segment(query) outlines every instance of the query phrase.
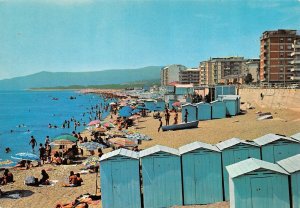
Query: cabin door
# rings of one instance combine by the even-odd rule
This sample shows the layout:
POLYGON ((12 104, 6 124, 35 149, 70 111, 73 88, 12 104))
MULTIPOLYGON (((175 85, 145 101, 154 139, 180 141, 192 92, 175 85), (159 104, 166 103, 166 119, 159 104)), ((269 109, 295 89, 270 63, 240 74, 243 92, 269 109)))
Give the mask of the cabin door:
POLYGON ((122 197, 128 190, 126 185, 128 182, 124 176, 124 174, 130 174, 126 171, 125 162, 121 162, 117 161, 119 162, 113 162, 112 169, 112 179, 113 189, 114 207, 122 207, 128 203, 121 200, 119 199, 123 199, 127 200, 123 197, 122 197))
POLYGON ((251 196, 252 208, 261 208, 272 207, 272 203, 269 203, 270 201, 269 202, 270 198, 272 202, 272 178, 270 177, 257 177, 255 178, 251 178, 251 196))
POLYGON ((294 147, 292 147, 288 144, 285 144, 283 143, 279 145, 275 145, 273 148, 274 162, 284 159, 290 156, 291 156, 290 153, 292 150, 290 149, 294 147))

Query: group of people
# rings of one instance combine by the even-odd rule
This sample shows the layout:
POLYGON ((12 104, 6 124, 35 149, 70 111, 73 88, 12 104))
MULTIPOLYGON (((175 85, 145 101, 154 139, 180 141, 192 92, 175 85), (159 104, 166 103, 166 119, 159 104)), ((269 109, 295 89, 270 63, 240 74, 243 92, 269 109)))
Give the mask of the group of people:
MULTIPOLYGON (((165 108, 165 115, 164 113, 165 121, 166 125, 170 125, 170 123, 171 111, 167 108, 165 108)), ((158 113, 155 117, 159 118, 159 122, 158 133, 161 129, 163 124, 162 119, 159 112, 158 113)), ((175 116, 174 114, 174 120, 173 125, 179 124, 178 123, 178 113, 176 109, 174 111, 175 116)))
POLYGON ((80 173, 75 174, 74 171, 70 171, 69 179, 69 183, 67 184, 63 184, 64 187, 72 187, 81 186, 81 185, 83 181, 80 175, 80 173))

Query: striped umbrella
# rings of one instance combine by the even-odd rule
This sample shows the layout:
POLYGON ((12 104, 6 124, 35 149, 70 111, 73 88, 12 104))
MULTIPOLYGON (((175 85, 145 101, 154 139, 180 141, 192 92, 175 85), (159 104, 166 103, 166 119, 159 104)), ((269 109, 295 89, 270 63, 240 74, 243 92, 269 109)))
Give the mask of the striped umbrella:
POLYGON ((18 153, 14 156, 10 156, 14 159, 21 160, 26 160, 37 161, 41 159, 36 155, 31 153, 30 153, 18 153))
POLYGON ((56 137, 53 139, 52 140, 52 141, 61 140, 68 140, 74 142, 75 142, 79 139, 71 135, 67 134, 64 135, 61 135, 56 137))

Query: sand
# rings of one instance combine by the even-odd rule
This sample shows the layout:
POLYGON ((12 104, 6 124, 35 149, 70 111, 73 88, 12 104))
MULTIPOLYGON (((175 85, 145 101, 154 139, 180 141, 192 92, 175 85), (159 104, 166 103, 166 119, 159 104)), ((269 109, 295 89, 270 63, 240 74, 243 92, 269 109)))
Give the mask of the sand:
MULTIPOLYGON (((157 132, 159 122, 151 116, 139 119, 139 125, 136 127, 139 132, 146 134, 152 137, 153 141, 143 141, 139 148, 145 149, 152 146, 158 144, 176 148, 194 141, 200 141, 214 144, 221 141, 234 137, 251 140, 269 133, 275 133, 287 135, 291 135, 300 131, 300 113, 299 109, 287 110, 271 109, 255 107, 257 109, 248 109, 246 114, 237 116, 230 118, 220 119, 208 121, 199 121, 199 128, 179 131, 157 132), (267 112, 271 112, 274 118, 270 120, 256 121, 257 111, 267 112)), ((73 166, 71 165, 58 166, 46 165, 46 166, 34 168, 30 170, 12 171, 15 177, 15 183, 1 187, 2 191, 9 192, 13 191, 20 193, 25 196, 20 199, 12 199, 0 198, 0 207, 4 208, 17 207, 32 207, 36 208, 41 207, 48 208, 53 208, 59 202, 70 202, 80 195, 86 193, 94 194, 96 187, 95 182, 96 178, 95 174, 82 175, 84 182, 81 187, 69 188, 61 187, 60 183, 65 182, 71 170, 76 172, 84 166, 80 165, 73 166), (40 177, 40 172, 42 168, 50 168, 54 169, 48 172, 51 180, 59 180, 59 182, 53 186, 45 187, 35 187, 25 186, 23 182, 26 176, 32 175, 36 177, 40 177)), ((186 207, 195 207, 208 208, 212 207, 225 208, 229 207, 228 203, 222 202, 213 205, 191 206, 186 207)), ((101 207, 101 205, 92 205, 89 207, 101 207)), ((173 121, 174 115, 172 113, 170 123, 173 121)), ((109 149, 104 152, 111 151, 109 149)), ((99 177, 97 177, 98 181, 99 184, 99 177)))

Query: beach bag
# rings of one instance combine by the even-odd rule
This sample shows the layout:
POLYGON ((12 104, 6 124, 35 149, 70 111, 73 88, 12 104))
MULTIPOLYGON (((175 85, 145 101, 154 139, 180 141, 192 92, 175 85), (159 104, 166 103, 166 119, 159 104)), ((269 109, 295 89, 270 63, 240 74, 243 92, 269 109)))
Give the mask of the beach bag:
POLYGON ((38 179, 33 176, 30 176, 26 177, 24 183, 26 184, 24 185, 33 186, 37 186, 38 184, 38 179))

